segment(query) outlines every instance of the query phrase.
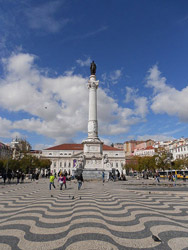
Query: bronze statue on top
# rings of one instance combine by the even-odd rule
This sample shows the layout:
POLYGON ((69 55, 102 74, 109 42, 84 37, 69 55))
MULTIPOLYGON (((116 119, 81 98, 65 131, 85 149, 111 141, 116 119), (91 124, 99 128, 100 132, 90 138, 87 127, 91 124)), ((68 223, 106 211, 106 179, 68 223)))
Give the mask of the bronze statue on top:
POLYGON ((92 61, 90 68, 91 75, 95 75, 96 73, 96 65, 94 61, 92 61))

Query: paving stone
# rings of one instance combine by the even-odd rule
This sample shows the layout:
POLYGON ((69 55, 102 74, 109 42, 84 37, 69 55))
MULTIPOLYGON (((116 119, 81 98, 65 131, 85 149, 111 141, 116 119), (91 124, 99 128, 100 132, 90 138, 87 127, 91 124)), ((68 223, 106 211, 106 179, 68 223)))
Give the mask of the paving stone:
POLYGON ((98 181, 84 182, 81 190, 77 190, 77 183, 74 181, 68 183, 68 189, 60 191, 57 182, 56 184, 57 188, 49 191, 49 179, 40 179, 38 184, 28 181, 26 183, 18 185, 0 185, 0 249, 21 249, 25 250, 30 249, 67 249, 71 250, 78 249, 82 250, 87 249, 111 249, 146 249, 169 250, 188 249, 188 188, 186 184, 179 182, 176 187, 170 188, 167 180, 161 181, 160 185, 156 185, 155 180, 143 180, 129 179, 125 182, 106 182, 103 186, 103 183, 98 181), (156 236, 162 241, 158 242, 153 240, 152 235, 156 236))

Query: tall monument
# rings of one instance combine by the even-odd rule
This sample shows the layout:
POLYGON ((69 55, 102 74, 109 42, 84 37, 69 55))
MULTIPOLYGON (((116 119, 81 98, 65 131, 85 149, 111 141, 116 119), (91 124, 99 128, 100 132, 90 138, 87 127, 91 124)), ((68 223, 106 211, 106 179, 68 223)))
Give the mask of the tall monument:
POLYGON ((96 80, 96 65, 94 61, 91 63, 90 70, 91 74, 88 82, 89 96, 89 108, 88 129, 88 138, 82 142, 84 146, 84 157, 85 159, 84 164, 84 168, 85 170, 94 168, 97 169, 102 169, 103 163, 102 165, 102 160, 103 148, 102 150, 103 142, 99 139, 98 134, 98 130, 97 109, 97 90, 99 83, 100 82, 96 80))

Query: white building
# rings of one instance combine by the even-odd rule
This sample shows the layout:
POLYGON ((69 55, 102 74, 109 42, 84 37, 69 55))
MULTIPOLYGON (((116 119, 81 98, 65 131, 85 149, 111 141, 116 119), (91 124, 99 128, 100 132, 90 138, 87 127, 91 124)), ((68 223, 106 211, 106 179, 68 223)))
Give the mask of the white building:
MULTIPOLYGON (((68 173, 73 174, 73 173, 80 163, 80 159, 82 158, 83 152, 83 144, 63 144, 49 148, 46 149, 42 151, 42 157, 50 159, 52 162, 51 166, 51 170, 53 173, 66 170, 68 173)), ((116 149, 116 148, 105 145, 103 145, 103 154, 108 156, 108 163, 105 163, 104 158, 102 160, 98 160, 98 159, 94 157, 90 160, 90 164, 92 164, 94 170, 97 165, 101 164, 102 166, 102 170, 109 171, 113 168, 117 170, 117 169, 121 172, 123 167, 125 163, 125 154, 123 150, 116 149)))
POLYGON ((173 156, 173 160, 180 159, 182 159, 188 157, 188 142, 187 144, 181 145, 178 146, 170 149, 170 153, 171 152, 173 156))
POLYGON ((135 149, 134 152, 134 156, 138 156, 142 157, 143 156, 154 156, 155 154, 155 148, 151 146, 149 146, 144 149, 135 149))

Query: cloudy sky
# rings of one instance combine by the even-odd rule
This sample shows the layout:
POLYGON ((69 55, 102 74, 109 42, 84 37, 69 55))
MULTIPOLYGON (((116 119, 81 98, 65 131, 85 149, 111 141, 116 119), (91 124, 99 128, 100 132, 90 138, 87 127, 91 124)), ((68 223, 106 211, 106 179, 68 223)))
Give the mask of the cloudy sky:
POLYGON ((0 0, 0 141, 7 143, 17 136, 24 138, 30 142, 33 148, 37 149, 68 142, 74 142, 79 143, 87 137, 88 105, 88 94, 87 83, 90 73, 89 66, 93 59, 97 65, 97 77, 99 81, 98 98, 98 112, 99 136, 107 144, 134 139, 148 139, 163 140, 188 136, 188 0, 182 0, 109 0, 97 0, 93 1, 85 0, 40 0, 36 1, 28 0, 0 0))

